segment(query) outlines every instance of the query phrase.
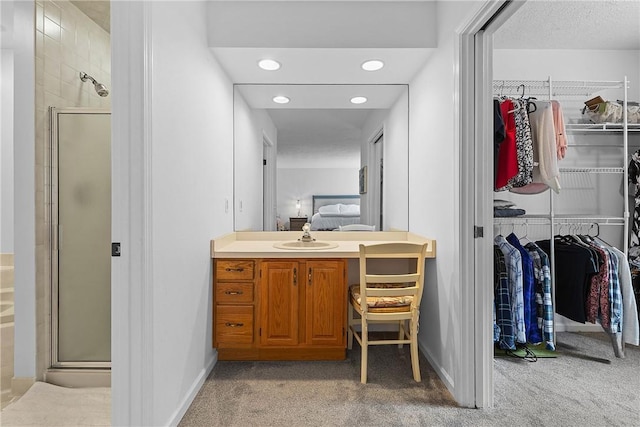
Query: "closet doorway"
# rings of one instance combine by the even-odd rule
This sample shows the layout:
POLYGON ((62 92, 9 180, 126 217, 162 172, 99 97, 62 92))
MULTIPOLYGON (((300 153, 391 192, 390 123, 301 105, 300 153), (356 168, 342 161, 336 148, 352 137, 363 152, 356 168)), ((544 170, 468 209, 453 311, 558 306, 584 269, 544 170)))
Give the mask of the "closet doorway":
MULTIPOLYGON (((595 35, 592 39, 579 29, 607 26, 606 22, 627 22, 626 17, 635 14, 620 12, 619 19, 610 19, 612 6, 623 8, 632 4, 618 1, 617 5, 609 4, 606 13, 598 13, 597 8, 601 6, 595 2, 589 3, 590 14, 578 13, 585 5, 573 2, 528 2, 503 2, 485 10, 486 14, 475 22, 473 37, 463 38, 461 93, 463 107, 462 130, 474 144, 474 150, 462 150, 461 159, 463 165, 470 165, 471 172, 461 178, 468 188, 463 191, 462 211, 471 209, 470 221, 462 218, 462 228, 475 243, 468 259, 463 261, 463 269, 469 266, 476 295, 466 295, 465 302, 475 308, 473 341, 475 354, 475 400, 478 407, 493 407, 493 347, 492 342, 493 268, 492 251, 494 224, 492 205, 494 198, 516 199, 519 204, 524 196, 511 197, 509 192, 493 194, 494 181, 493 79, 509 79, 529 81, 540 81, 550 78, 561 81, 624 81, 625 75, 636 77, 640 74, 638 68, 639 46, 628 43, 627 36, 635 33, 622 25, 601 28, 599 34, 617 35, 605 41, 595 35), (573 32, 557 33, 543 30, 545 25, 554 25, 555 19, 567 20, 571 17, 573 32), (466 111, 465 99, 471 100, 472 108, 466 111), (466 119, 464 111, 471 112, 466 119), (469 66, 472 71, 463 71, 469 66)), ((574 187, 574 194, 584 194, 591 190, 606 191, 599 176, 578 181, 574 178, 565 178, 565 188, 574 187), (582 183, 590 187, 578 188, 582 183)), ((602 214, 601 210, 607 208, 605 199, 584 197, 575 201, 588 208, 587 203, 595 203, 592 214, 602 214)), ((560 319, 561 330, 602 332, 599 325, 566 324, 560 319)), ((633 101, 640 95, 638 81, 632 81, 628 94, 633 101)), ((605 194, 605 198, 623 190, 627 178, 621 175, 622 182, 605 194)), ((553 209, 548 189, 546 193, 546 206, 536 208, 553 209)), ((612 155, 603 155, 592 161, 597 162, 611 161, 612 155)), ((626 237, 619 233, 617 245, 622 248, 626 237)), ((573 103, 581 107, 586 98, 582 98, 573 103)), ((600 167, 601 163, 590 163, 589 168, 600 167)), ((596 144, 582 151, 595 151, 596 144)), ((579 155, 581 149, 576 147, 573 152, 579 155)), ((536 238, 529 228, 531 239, 536 238)))

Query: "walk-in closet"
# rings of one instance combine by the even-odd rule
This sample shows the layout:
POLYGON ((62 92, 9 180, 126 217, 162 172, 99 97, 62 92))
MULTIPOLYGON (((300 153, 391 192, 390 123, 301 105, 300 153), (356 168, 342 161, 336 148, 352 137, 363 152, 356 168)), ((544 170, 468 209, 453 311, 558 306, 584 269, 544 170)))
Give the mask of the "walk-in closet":
POLYGON ((640 271, 637 218, 634 226, 634 213, 638 205, 640 164, 640 43, 625 26, 634 10, 629 3, 589 2, 589 14, 581 2, 542 2, 528 1, 516 10, 495 34, 493 48, 494 141, 494 219, 493 223, 494 255, 494 340, 496 357, 521 359, 509 369, 526 371, 525 362, 545 363, 549 359, 567 357, 569 369, 585 369, 571 361, 577 358, 616 369, 613 360, 624 358, 626 346, 638 346, 640 271), (576 334, 597 333, 611 341, 608 354, 591 354, 565 342, 566 332, 576 334))

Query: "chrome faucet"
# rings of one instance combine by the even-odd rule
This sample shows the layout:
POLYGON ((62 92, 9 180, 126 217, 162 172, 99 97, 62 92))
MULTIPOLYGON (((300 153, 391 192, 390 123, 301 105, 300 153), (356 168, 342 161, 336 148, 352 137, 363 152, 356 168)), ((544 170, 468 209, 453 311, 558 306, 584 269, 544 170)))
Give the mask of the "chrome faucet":
POLYGON ((311 242, 316 240, 310 236, 310 225, 309 223, 305 223, 302 228, 303 232, 303 236, 299 239, 298 240, 302 242, 311 242))

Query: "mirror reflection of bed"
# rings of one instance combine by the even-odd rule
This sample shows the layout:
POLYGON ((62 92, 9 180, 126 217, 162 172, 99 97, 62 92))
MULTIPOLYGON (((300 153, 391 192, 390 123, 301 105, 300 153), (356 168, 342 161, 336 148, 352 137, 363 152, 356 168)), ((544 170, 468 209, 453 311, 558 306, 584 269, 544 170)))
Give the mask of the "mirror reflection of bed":
POLYGON ((313 214, 310 221, 312 231, 374 231, 376 227, 361 223, 360 208, 360 195, 313 195, 312 200, 313 214))

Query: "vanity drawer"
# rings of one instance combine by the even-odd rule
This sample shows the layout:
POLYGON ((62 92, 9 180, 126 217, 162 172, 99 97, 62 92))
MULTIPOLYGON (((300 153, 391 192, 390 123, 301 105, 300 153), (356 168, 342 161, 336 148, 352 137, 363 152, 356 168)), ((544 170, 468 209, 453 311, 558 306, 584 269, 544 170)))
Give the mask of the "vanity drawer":
POLYGON ((236 283, 230 282, 222 282, 216 284, 216 301, 218 304, 227 303, 252 303, 254 295, 253 294, 254 286, 253 282, 236 283))
POLYGON ((249 344, 253 343, 254 320, 253 306, 234 306, 218 305, 216 308, 216 335, 218 345, 225 344, 249 344))
POLYGON ((216 280, 252 280, 254 277, 254 268, 255 262, 252 260, 216 260, 216 280))

